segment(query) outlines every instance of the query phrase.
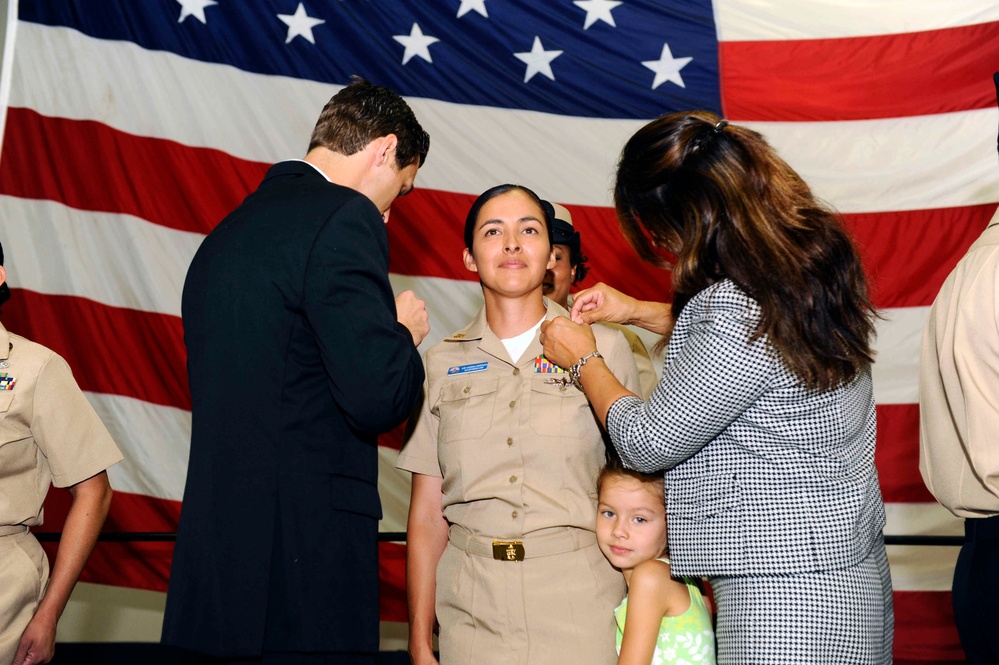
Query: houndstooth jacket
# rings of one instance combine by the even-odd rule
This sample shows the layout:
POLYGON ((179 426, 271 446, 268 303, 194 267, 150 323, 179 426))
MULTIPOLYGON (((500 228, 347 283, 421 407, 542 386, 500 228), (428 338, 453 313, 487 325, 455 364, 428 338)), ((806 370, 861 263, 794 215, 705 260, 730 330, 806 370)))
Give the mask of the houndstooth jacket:
POLYGON ((874 460, 876 421, 870 369, 866 369, 851 383, 823 392, 806 390, 764 338, 749 342, 761 316, 758 304, 729 280, 721 281, 693 297, 679 316, 667 350, 663 376, 649 403, 630 396, 615 401, 607 417, 608 432, 626 465, 648 473, 664 469, 669 546, 674 574, 703 576, 783 574, 839 569, 859 563, 881 539, 885 516, 874 460))

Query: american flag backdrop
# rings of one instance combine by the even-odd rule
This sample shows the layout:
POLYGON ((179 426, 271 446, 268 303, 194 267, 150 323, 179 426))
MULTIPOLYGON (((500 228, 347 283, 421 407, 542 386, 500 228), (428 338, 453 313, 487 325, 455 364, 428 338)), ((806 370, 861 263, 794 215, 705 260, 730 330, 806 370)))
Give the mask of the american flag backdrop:
MULTIPOLYGON (((928 307, 947 273, 984 227, 999 201, 998 116, 991 75, 999 68, 999 2, 985 0, 387 0, 11 0, 0 87, 5 123, 0 161, 0 230, 13 298, 4 308, 3 325, 62 353, 127 458, 110 472, 116 494, 106 531, 174 531, 183 493, 191 422, 179 297, 188 264, 204 235, 256 185, 272 162, 304 155, 311 129, 325 101, 355 73, 406 96, 433 140, 414 193, 396 203, 389 224, 393 286, 412 289, 428 302, 433 330, 422 351, 466 323, 482 303, 478 285, 461 264, 461 222, 475 195, 496 183, 519 182, 570 208, 591 262, 586 287, 600 279, 638 297, 664 299, 669 275, 641 264, 621 237, 610 203, 613 168, 625 139, 647 121, 666 111, 703 107, 761 131, 823 199, 842 212, 860 247, 881 312, 875 381, 879 421, 877 461, 892 534, 959 534, 962 525, 931 500, 918 473, 917 359, 919 342, 928 307)), ((895 589, 897 658, 960 658, 951 616, 949 588, 957 547, 889 547, 895 589)), ((165 591, 172 549, 169 543, 101 543, 83 579, 103 585, 165 591)), ((410 479, 392 467, 400 439, 398 432, 382 437, 380 486, 385 510, 382 531, 404 531, 410 479)), ((382 612, 387 636, 405 622, 404 543, 384 543, 381 548, 382 612)), ((46 528, 57 530, 67 505, 65 492, 49 495, 46 528)), ((263 348, 253 362, 266 381, 269 350, 263 348)), ((383 648, 405 645, 386 636, 383 648)))

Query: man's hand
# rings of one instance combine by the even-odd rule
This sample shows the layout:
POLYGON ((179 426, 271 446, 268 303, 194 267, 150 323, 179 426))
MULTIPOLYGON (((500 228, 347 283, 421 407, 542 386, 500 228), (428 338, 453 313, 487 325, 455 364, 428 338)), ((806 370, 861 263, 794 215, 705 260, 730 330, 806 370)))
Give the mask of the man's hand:
POLYGON ((56 634, 56 623, 46 617, 36 614, 29 623, 21 637, 18 648, 13 661, 13 665, 37 665, 48 663, 54 655, 56 634))
POLYGON ((407 290, 400 293, 395 299, 398 321, 407 327, 411 333, 416 347, 420 344, 430 331, 429 318, 424 301, 418 299, 412 291, 407 290))

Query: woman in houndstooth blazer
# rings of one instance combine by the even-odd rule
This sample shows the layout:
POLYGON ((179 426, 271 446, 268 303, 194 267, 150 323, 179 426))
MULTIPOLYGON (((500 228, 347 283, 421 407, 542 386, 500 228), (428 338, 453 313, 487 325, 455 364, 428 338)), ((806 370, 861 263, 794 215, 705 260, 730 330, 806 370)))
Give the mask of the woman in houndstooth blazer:
POLYGON ((672 270, 673 305, 637 301, 601 284, 577 295, 570 320, 552 321, 541 328, 546 357, 573 370, 625 463, 643 472, 664 469, 671 558, 675 575, 709 577, 718 603, 718 663, 890 663, 893 632, 892 593, 883 537, 884 509, 874 464, 875 412, 870 369, 875 317, 858 256, 836 216, 817 202, 804 182, 755 131, 731 125, 706 111, 666 115, 648 124, 627 142, 619 164, 614 200, 625 235, 641 257, 672 270), (663 378, 648 403, 624 390, 596 356, 588 323, 600 320, 636 324, 669 336, 663 378))

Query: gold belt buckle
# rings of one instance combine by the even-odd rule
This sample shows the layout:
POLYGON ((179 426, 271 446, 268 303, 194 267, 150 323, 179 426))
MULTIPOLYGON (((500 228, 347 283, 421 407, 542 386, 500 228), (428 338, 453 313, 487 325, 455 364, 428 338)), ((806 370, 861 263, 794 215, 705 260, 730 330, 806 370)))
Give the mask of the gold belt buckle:
POLYGON ((522 541, 493 541, 492 545, 493 555, 494 559, 502 561, 523 561, 525 557, 525 549, 522 541))

